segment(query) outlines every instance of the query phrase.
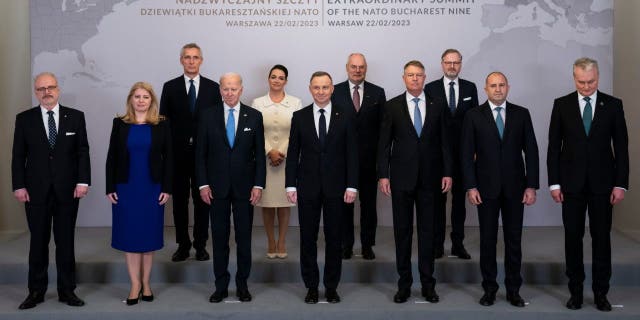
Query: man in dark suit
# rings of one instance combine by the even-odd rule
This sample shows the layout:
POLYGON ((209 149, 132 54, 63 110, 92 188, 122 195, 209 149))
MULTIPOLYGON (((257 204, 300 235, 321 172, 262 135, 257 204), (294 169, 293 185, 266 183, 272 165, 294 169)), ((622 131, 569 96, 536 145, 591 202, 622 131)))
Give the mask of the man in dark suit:
POLYGON ((505 248, 505 284, 507 292, 506 298, 513 306, 525 307, 524 301, 518 293, 522 284, 521 269, 521 242, 524 204, 531 205, 536 201, 536 191, 539 187, 539 168, 538 149, 530 115, 526 108, 507 102, 509 87, 507 78, 501 72, 492 72, 486 77, 485 88, 488 101, 467 113, 463 124, 461 154, 465 189, 470 203, 477 206, 480 230, 480 263, 484 293, 479 303, 487 307, 494 304, 498 287, 497 281, 496 248, 500 216, 502 220, 505 248))
POLYGON ((628 187, 629 171, 628 137, 622 101, 598 90, 599 71, 597 61, 589 58, 580 58, 573 64, 573 75, 577 91, 555 100, 549 128, 549 141, 547 157, 548 178, 551 195, 555 202, 562 203, 562 214, 565 233, 565 250, 569 288, 571 296, 566 305, 570 309, 580 309, 583 302, 583 282, 585 278, 583 259, 583 245, 582 240, 585 230, 585 218, 588 211, 593 257, 592 287, 596 307, 602 311, 611 311, 611 306, 606 296, 608 292, 611 273, 611 246, 610 233, 612 221, 612 207, 624 199, 628 187))
POLYGON ((418 244, 418 266, 422 288, 421 294, 428 301, 434 303, 440 301, 435 289, 433 246, 433 224, 436 205, 436 191, 446 192, 450 190, 452 182, 452 162, 447 131, 449 112, 442 100, 425 94, 423 90, 426 77, 423 63, 413 60, 405 64, 403 78, 407 91, 386 103, 380 132, 378 166, 379 187, 382 193, 392 198, 393 221, 396 250, 396 264, 399 275, 398 290, 394 297, 394 302, 401 303, 406 302, 410 296, 412 281, 411 253, 412 245, 414 204, 416 209, 418 244))
POLYGON ((328 303, 339 303, 340 298, 336 290, 340 279, 342 262, 341 253, 341 226, 345 203, 353 203, 357 194, 358 168, 357 158, 356 135, 353 125, 353 113, 344 111, 343 107, 331 102, 333 88, 331 76, 325 72, 320 71, 313 74, 310 81, 309 89, 314 99, 314 103, 294 113, 292 118, 285 172, 285 182, 288 200, 293 203, 298 203, 301 242, 300 255, 302 278, 308 291, 304 301, 313 304, 318 303, 319 272, 317 262, 317 241, 321 214, 323 218, 325 241, 325 264, 323 282, 326 289, 325 296, 328 303))
POLYGON ((237 271, 235 279, 237 290, 236 294, 240 301, 249 302, 252 298, 248 290, 247 281, 251 267, 251 236, 253 217, 253 206, 260 200, 266 177, 266 165, 265 161, 263 120, 260 112, 240 102, 240 97, 243 89, 241 76, 234 73, 227 73, 220 78, 220 92, 223 99, 223 103, 204 110, 200 117, 198 127, 198 143, 196 147, 196 179, 199 186, 201 199, 210 206, 214 272, 216 290, 210 297, 210 302, 218 303, 228 296, 227 290, 230 280, 230 275, 228 271, 229 255, 230 218, 233 211, 235 239, 237 246, 237 271))
MULTIPOLYGON (((441 57, 441 65, 444 76, 427 84, 424 89, 427 95, 438 97, 447 102, 452 118, 449 123, 448 134, 450 138, 453 166, 453 185, 451 191, 451 231, 450 236, 452 244, 451 255, 467 260, 471 257, 463 245, 465 220, 466 216, 465 201, 466 191, 463 186, 460 158, 460 138, 464 116, 471 109, 478 106, 478 99, 476 85, 472 82, 459 78, 459 74, 462 66, 462 56, 457 49, 446 49, 441 57)), ((444 256, 444 244, 446 236, 446 211, 447 193, 441 193, 440 197, 436 197, 438 205, 435 217, 434 244, 434 258, 438 259, 444 256)))
POLYGON ((199 70, 203 60, 202 54, 198 45, 194 43, 188 43, 181 49, 180 60, 184 70, 184 74, 165 83, 162 91, 160 105, 160 113, 171 120, 171 131, 173 140, 174 162, 173 198, 173 215, 178 248, 172 256, 172 261, 184 261, 189 257, 192 244, 196 251, 195 258, 201 262, 211 258, 206 250, 206 243, 208 238, 209 214, 209 207, 200 199, 198 187, 195 182, 194 158, 197 130, 198 115, 204 110, 222 102, 218 83, 200 75, 199 70), (189 199, 190 193, 193 201, 193 243, 189 236, 189 199))
POLYGON ((56 248, 57 284, 59 301, 72 306, 81 306, 85 303, 75 295, 76 282, 75 276, 74 235, 79 199, 87 194, 90 181, 90 161, 84 114, 77 110, 60 105, 58 101, 60 91, 54 74, 46 72, 38 75, 34 81, 34 93, 40 105, 16 115, 12 159, 12 181, 15 198, 25 204, 27 220, 31 236, 30 241, 28 286, 29 294, 18 308, 29 309, 44 301, 44 297, 48 284, 49 245, 52 225, 56 248))
MULTIPOLYGON (((368 260, 376 259, 372 248, 375 244, 375 239, 377 224, 377 212, 376 207, 377 185, 376 165, 377 147, 380 123, 386 98, 384 89, 365 80, 367 68, 367 64, 364 55, 360 53, 351 53, 346 64, 348 80, 336 85, 331 99, 332 104, 344 107, 344 111, 354 115, 357 135, 359 166, 359 179, 358 183, 360 203, 360 237, 362 248, 362 258, 368 260)), ((342 234, 342 259, 350 259, 353 253, 354 237, 354 204, 347 204, 343 215, 342 234)))

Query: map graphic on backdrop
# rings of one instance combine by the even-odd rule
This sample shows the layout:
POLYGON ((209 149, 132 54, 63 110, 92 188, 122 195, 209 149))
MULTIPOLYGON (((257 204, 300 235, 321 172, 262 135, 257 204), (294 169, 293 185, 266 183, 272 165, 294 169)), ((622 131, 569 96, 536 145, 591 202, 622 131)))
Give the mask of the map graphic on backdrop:
MULTIPOLYGON (((441 77, 440 54, 447 48, 458 48, 463 54, 462 78, 477 82, 481 102, 487 99, 482 90, 485 76, 496 69, 505 73, 511 86, 509 101, 528 107, 531 112, 540 150, 541 184, 537 203, 525 211, 525 225, 561 225, 560 209, 548 195, 545 164, 548 125, 553 99, 574 90, 570 64, 578 57, 587 56, 597 59, 600 65, 600 90, 612 92, 613 0, 226 0, 30 0, 32 72, 52 71, 59 77, 62 104, 76 107, 86 113, 91 152, 93 185, 89 196, 81 202, 78 226, 103 226, 111 224, 110 206, 104 197, 104 169, 111 119, 124 111, 125 98, 131 85, 140 80, 152 83, 159 97, 163 82, 180 74, 179 51, 183 44, 196 41, 203 49, 204 62, 201 71, 203 75, 217 80, 221 74, 233 70, 244 77, 243 103, 248 103, 268 90, 266 79, 268 70, 273 64, 282 63, 290 69, 287 92, 301 98, 306 106, 312 101, 307 88, 310 74, 318 69, 328 71, 337 83, 346 79, 345 65, 347 54, 360 51, 366 55, 369 67, 367 79, 384 87, 389 99, 403 92, 402 67, 408 60, 419 59, 427 68, 427 82, 441 77)), ((390 200, 379 195, 378 205, 381 225, 391 225, 390 200)), ((477 225, 476 210, 468 205, 467 225, 477 225)), ((168 209, 165 224, 173 223, 168 209)))

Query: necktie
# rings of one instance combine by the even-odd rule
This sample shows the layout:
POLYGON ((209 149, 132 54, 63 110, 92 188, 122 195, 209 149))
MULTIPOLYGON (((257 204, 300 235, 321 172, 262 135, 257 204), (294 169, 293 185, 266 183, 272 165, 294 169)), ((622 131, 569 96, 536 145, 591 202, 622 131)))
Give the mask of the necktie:
POLYGON ((583 111, 582 118, 585 131, 587 135, 589 135, 591 123, 592 121, 592 106, 590 102, 591 98, 589 97, 583 97, 586 102, 586 104, 583 111))
POLYGON ((53 149, 56 143, 57 133, 56 125, 54 117, 53 118, 54 113, 53 111, 49 111, 47 112, 48 116, 48 121, 49 135, 48 140, 50 148, 53 149))
POLYGON ((189 80, 190 84, 188 93, 189 105, 191 113, 194 113, 195 111, 196 99, 196 90, 194 84, 194 80, 192 79, 189 80))
POLYGON ((229 143, 230 146, 233 147, 235 138, 235 120, 234 113, 235 109, 231 108, 230 107, 226 126, 226 132, 229 143))
POLYGON ((422 135, 421 134, 422 126, 422 120, 421 113, 419 107, 419 103, 420 99, 418 98, 413 98, 412 101, 413 101, 415 105, 414 110, 414 127, 418 136, 422 135))
POLYGON ((449 81, 449 108, 452 114, 455 113, 456 104, 455 91, 454 87, 455 83, 456 82, 451 81, 450 83, 449 81))
POLYGON ((353 102, 356 112, 358 112, 361 106, 360 103, 360 94, 358 88, 359 90, 359 85, 357 85, 354 87, 354 91, 352 97, 353 102))
POLYGON ((504 121, 501 114, 502 107, 496 107, 495 109, 497 113, 496 120, 495 118, 497 128, 499 133, 500 139, 504 138, 503 137, 504 127, 504 121))
POLYGON ((326 119, 324 114, 325 110, 323 109, 319 110, 320 114, 318 128, 318 135, 320 143, 321 148, 324 148, 326 137, 326 119))

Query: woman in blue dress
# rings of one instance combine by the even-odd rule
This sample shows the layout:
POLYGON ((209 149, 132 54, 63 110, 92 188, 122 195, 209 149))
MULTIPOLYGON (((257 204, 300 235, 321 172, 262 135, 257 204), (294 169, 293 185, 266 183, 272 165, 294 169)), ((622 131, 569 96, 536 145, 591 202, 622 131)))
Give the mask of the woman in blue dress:
POLYGON ((153 301, 153 294, 149 284, 153 257, 153 252, 163 247, 164 207, 170 196, 173 165, 169 122, 159 115, 158 101, 151 85, 143 82, 137 82, 132 87, 127 97, 126 114, 115 118, 113 123, 106 164, 106 187, 107 198, 112 202, 112 247, 125 252, 125 258, 131 282, 131 287, 127 300, 127 305, 137 304, 139 299, 146 301, 153 301))

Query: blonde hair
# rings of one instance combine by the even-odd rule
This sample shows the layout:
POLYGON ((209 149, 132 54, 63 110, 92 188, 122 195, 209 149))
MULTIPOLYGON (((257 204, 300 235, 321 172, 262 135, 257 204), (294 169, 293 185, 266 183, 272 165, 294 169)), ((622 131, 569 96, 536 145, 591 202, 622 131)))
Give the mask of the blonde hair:
POLYGON ((159 114, 158 100, 151 84, 144 82, 137 82, 133 84, 130 90, 126 100, 126 111, 125 115, 119 116, 125 123, 136 123, 135 111, 132 102, 133 96, 136 90, 141 89, 145 90, 150 94, 151 98, 151 102, 148 110, 146 116, 145 122, 152 125, 156 125, 165 118, 159 114))

